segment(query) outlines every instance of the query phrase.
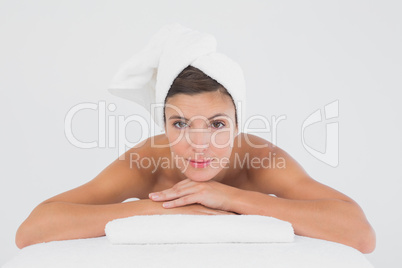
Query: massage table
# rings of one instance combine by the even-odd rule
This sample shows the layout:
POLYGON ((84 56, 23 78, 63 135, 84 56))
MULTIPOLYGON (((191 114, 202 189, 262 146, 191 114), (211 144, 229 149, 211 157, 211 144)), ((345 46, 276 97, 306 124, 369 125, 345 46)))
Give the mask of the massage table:
POLYGON ((37 244, 26 247, 19 251, 14 258, 5 264, 2 268, 12 268, 27 267, 32 268, 95 267, 100 268, 105 267, 159 267, 231 267, 266 267, 287 268, 292 267, 305 268, 312 268, 316 267, 323 268, 369 268, 373 267, 361 252, 351 247, 332 242, 295 235, 292 243, 223 243, 169 244, 144 244, 114 245, 105 237, 59 241, 37 244))

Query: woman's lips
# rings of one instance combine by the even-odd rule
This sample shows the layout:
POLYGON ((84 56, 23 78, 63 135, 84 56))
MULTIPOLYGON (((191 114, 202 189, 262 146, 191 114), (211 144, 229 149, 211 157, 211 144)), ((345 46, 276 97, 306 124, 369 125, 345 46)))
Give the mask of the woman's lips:
POLYGON ((203 168, 209 165, 211 161, 210 159, 208 160, 198 161, 192 160, 188 160, 191 166, 195 167, 196 168, 203 168))

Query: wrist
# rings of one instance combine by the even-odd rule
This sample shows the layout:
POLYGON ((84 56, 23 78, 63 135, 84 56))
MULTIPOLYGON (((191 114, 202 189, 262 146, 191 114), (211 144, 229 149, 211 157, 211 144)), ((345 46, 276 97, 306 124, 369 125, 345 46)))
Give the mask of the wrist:
POLYGON ((238 214, 243 214, 241 208, 244 206, 243 201, 244 196, 246 195, 248 191, 246 190, 241 189, 233 187, 233 189, 230 196, 226 211, 229 211, 234 212, 238 214))
POLYGON ((230 203, 230 211, 240 214, 249 215, 265 215, 267 216, 271 213, 267 210, 270 206, 267 204, 272 202, 272 197, 266 194, 259 192, 246 190, 238 189, 230 203))

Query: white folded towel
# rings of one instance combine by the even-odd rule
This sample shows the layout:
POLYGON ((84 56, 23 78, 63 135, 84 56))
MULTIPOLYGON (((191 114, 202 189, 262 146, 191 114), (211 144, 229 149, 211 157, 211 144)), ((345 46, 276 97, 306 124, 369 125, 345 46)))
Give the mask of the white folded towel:
POLYGON ((114 220, 107 223, 105 228, 105 232, 108 239, 112 244, 150 244, 193 243, 258 243, 281 242, 293 242, 294 238, 294 232, 292 226, 289 222, 283 221, 272 217, 256 215, 204 215, 170 214, 168 215, 140 215, 114 220))
POLYGON ((242 128, 241 123, 245 115, 245 108, 246 96, 244 76, 241 68, 238 64, 228 57, 220 53, 216 52, 216 40, 214 36, 187 28, 176 23, 165 26, 156 33, 145 48, 135 55, 122 66, 114 77, 109 87, 109 92, 115 95, 135 102, 141 105, 150 112, 155 122, 162 128, 164 127, 163 118, 163 105, 168 92, 174 80, 184 68, 190 65, 199 69, 225 87, 232 97, 236 107, 239 126, 239 131, 242 128))

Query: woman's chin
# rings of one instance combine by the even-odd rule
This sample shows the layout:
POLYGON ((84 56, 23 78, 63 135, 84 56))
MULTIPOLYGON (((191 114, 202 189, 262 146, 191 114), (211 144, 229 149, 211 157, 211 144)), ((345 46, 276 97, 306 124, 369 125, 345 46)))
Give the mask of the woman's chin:
POLYGON ((193 181, 200 182, 205 182, 210 180, 214 177, 201 177, 203 178, 195 177, 187 177, 193 181))
POLYGON ((200 182, 207 181, 208 181, 214 178, 219 172, 218 170, 209 170, 201 171, 202 170, 193 172, 190 171, 185 173, 186 177, 194 181, 200 182))

